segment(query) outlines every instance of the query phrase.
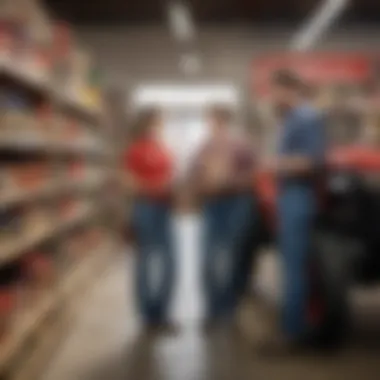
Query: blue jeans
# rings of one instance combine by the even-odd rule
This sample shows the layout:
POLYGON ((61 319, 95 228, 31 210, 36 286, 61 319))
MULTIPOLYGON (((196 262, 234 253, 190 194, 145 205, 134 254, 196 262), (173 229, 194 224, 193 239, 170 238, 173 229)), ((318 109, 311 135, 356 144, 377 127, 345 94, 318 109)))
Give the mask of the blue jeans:
POLYGON ((146 323, 154 323, 163 321, 166 318, 171 298, 174 282, 175 266, 170 227, 170 210, 168 205, 152 200, 138 200, 134 206, 133 219, 133 223, 136 236, 137 254, 137 301, 139 310, 146 323))
POLYGON ((250 284, 252 273, 257 255, 257 251, 259 247, 261 235, 259 220, 258 206, 256 199, 252 197, 251 205, 249 207, 249 216, 244 228, 242 228, 241 234, 242 238, 238 244, 236 253, 237 265, 235 273, 235 286, 237 297, 239 298, 250 292, 250 284))
POLYGON ((279 246, 283 261, 284 286, 283 305, 283 328, 288 337, 292 339, 302 339, 307 330, 306 320, 308 289, 308 266, 311 248, 311 236, 316 209, 316 204, 315 195, 312 189, 305 186, 290 185, 281 190, 278 201, 279 233, 279 246))
POLYGON ((203 256, 204 260, 203 265, 203 281, 206 306, 206 310, 209 318, 219 318, 230 317, 234 311, 238 297, 237 290, 236 277, 239 261, 238 256, 239 248, 244 239, 250 218, 252 200, 251 195, 241 195, 219 196, 207 201, 204 207, 204 225, 203 256))

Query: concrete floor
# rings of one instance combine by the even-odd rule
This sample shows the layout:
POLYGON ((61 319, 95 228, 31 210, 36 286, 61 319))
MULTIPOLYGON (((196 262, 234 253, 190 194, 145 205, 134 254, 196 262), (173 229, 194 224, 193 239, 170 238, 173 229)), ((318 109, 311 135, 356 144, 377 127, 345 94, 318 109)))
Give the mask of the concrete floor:
MULTIPOLYGON (((57 355, 47 370, 43 380, 244 380, 274 380, 278 379, 305 380, 378 380, 380 376, 380 335, 375 335, 379 332, 380 318, 373 305, 380 298, 376 295, 359 296, 358 306, 368 318, 359 322, 358 336, 341 352, 325 356, 309 356, 281 358, 264 358, 257 355, 251 343, 236 333, 227 329, 205 337, 197 327, 195 321, 200 315, 194 296, 183 294, 179 298, 184 302, 177 302, 177 307, 181 312, 173 312, 183 324, 178 336, 149 339, 139 334, 139 327, 133 308, 131 285, 133 265, 130 258, 122 257, 115 261, 90 292, 85 301, 78 307, 76 321, 57 355), (369 326, 370 321, 375 322, 374 326, 369 326), (191 314, 194 318, 183 318, 191 314)), ((252 320, 252 327, 260 330, 260 322, 255 321, 255 314, 248 315, 252 320)), ((181 292, 189 291, 191 287, 189 275, 181 292)))

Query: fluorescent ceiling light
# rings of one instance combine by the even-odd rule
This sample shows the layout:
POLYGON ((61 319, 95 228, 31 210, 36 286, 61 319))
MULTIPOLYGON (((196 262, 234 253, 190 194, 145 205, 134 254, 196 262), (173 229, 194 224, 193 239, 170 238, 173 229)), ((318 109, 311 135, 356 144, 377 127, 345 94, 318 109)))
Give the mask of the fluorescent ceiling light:
POLYGON ((235 86, 226 84, 226 85, 221 84, 219 85, 189 85, 185 86, 177 85, 147 85, 138 87, 134 93, 132 101, 136 107, 153 106, 206 106, 214 103, 235 106, 237 106, 239 102, 239 94, 237 89, 235 86))
POLYGON ((291 42, 291 48, 295 50, 304 51, 312 48, 320 37, 346 8, 349 3, 349 0, 325 0, 307 21, 291 42))
POLYGON ((177 40, 181 42, 186 42, 190 41, 194 39, 195 31, 195 27, 192 19, 191 14, 189 7, 182 2, 178 1, 172 1, 169 5, 169 10, 168 8, 169 16, 169 22, 172 33, 177 40))

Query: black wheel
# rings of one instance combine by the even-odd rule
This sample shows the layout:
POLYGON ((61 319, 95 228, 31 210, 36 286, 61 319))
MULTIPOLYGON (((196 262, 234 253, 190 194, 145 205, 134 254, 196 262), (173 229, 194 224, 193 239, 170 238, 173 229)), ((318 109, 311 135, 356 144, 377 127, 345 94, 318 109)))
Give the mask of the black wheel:
POLYGON ((351 270, 350 266, 351 257, 348 244, 339 236, 325 232, 317 232, 313 242, 313 250, 310 265, 310 274, 311 290, 307 312, 307 318, 310 329, 310 342, 314 345, 327 347, 338 346, 344 341, 348 334, 350 317, 348 298, 348 294, 350 283, 350 276, 351 270))

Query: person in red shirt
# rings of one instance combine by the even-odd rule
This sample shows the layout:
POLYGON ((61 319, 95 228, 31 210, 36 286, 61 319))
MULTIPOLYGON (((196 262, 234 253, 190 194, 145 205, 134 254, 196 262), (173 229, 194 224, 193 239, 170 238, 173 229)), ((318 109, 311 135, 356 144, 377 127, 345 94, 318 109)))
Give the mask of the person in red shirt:
POLYGON ((161 113, 155 109, 149 109, 141 112, 137 119, 136 128, 137 136, 124 154, 125 182, 133 197, 133 211, 132 222, 135 235, 138 254, 137 275, 137 301, 140 313, 147 327, 161 327, 168 324, 167 313, 171 297, 174 280, 175 269, 174 256, 170 234, 170 195, 173 173, 173 165, 171 157, 160 137, 163 123, 161 113))

